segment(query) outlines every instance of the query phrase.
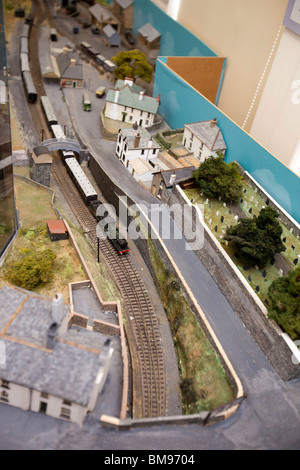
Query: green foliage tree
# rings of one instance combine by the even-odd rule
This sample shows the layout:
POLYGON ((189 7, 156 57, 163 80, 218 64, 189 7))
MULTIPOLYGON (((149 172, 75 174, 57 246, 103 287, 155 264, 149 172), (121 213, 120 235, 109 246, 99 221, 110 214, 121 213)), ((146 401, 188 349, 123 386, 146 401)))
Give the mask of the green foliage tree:
POLYGON ((55 253, 51 250, 48 249, 43 252, 39 252, 29 251, 16 261, 14 260, 9 263, 6 267, 5 273, 5 277, 10 283, 26 289, 31 290, 39 284, 48 282, 52 276, 52 269, 54 261, 56 257, 55 253))
POLYGON ((276 211, 269 207, 268 207, 261 210, 259 216, 256 218, 240 218, 237 224, 228 228, 224 237, 224 239, 235 244, 244 258, 248 261, 250 265, 256 265, 261 268, 274 258, 275 254, 286 250, 281 238, 282 232, 282 228, 278 220, 278 215, 276 211))
POLYGON ((196 181, 203 193, 210 197, 215 198, 221 197, 223 201, 236 202, 242 196, 242 184, 241 182, 242 178, 239 173, 237 164, 234 161, 228 164, 224 162, 224 155, 220 153, 217 157, 211 156, 202 163, 193 175, 196 181))
POLYGON ((294 340, 300 339, 300 266, 289 272, 288 276, 279 278, 274 281, 269 288, 268 293, 269 298, 268 313, 269 317, 275 320, 283 329, 294 340))
POLYGON ((114 71, 115 78, 124 79, 130 77, 134 78, 138 77, 149 83, 151 82, 152 77, 153 69, 147 60, 147 56, 141 51, 137 49, 133 50, 127 51, 121 51, 111 59, 116 63, 117 67, 114 71))

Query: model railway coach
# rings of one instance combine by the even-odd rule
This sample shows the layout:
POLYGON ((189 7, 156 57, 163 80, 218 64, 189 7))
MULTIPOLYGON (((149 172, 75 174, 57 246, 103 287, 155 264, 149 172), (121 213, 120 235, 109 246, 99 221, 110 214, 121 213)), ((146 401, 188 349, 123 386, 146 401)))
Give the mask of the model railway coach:
POLYGON ((57 125, 58 123, 58 121, 50 101, 48 97, 46 96, 41 96, 40 99, 42 107, 47 123, 49 129, 51 130, 51 126, 53 125, 57 125))
POLYGON ((32 77, 30 71, 25 71, 23 72, 22 73, 22 77, 24 85, 24 87, 27 99, 29 103, 35 103, 37 99, 37 92, 33 82, 32 77))
POLYGON ((65 158, 65 162, 67 169, 73 180, 75 184, 79 190, 86 204, 88 204, 92 201, 97 200, 98 197, 96 192, 85 174, 76 159, 77 158, 65 158))

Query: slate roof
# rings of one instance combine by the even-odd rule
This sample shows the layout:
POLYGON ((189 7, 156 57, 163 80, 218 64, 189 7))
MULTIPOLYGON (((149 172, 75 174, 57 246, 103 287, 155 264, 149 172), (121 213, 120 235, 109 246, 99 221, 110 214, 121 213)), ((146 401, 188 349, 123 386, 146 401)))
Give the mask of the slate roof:
POLYGON ((188 129, 207 146, 210 150, 215 151, 220 150, 224 150, 227 148, 221 131, 219 127, 215 124, 211 127, 211 120, 205 121, 194 123, 184 125, 188 129))
MULTIPOLYGON (((139 149, 143 149, 150 148, 149 145, 149 141, 151 138, 151 134, 144 128, 140 127, 136 130, 132 128, 125 128, 120 130, 120 134, 122 135, 123 139, 126 138, 126 141, 128 150, 132 150, 137 148, 139 149), (136 137, 139 133, 140 134, 140 138, 139 143, 137 147, 134 146, 136 137)), ((161 147, 153 138, 152 142, 152 146, 151 149, 161 149, 161 147)))
MULTIPOLYGON (((12 287, 3 287, 0 291, 0 339, 5 345, 5 364, 0 364, 0 378, 19 385, 65 399, 83 406, 88 405, 99 368, 104 365, 107 336, 100 333, 84 330, 70 329, 63 335, 59 336, 52 350, 47 349, 47 331, 52 321, 52 301, 43 297, 28 291, 12 287)), ((63 316, 68 314, 69 306, 65 305, 63 316)))
POLYGON ((133 1, 131 0, 116 0, 114 1, 124 9, 128 8, 129 6, 133 4, 133 1))
MULTIPOLYGON (((119 90, 119 95, 118 99, 117 104, 139 110, 156 114, 159 106, 159 101, 155 98, 144 95, 140 101, 140 97, 139 93, 134 93, 129 85, 125 85, 122 89, 119 90)), ((110 89, 107 94, 106 101, 115 103, 116 89, 110 89)))
POLYGON ((89 9, 90 14, 100 23, 106 22, 106 21, 119 23, 119 21, 111 12, 111 11, 106 8, 98 3, 97 3, 92 6, 89 9))
POLYGON ((83 70, 82 65, 79 61, 79 57, 78 54, 71 51, 67 51, 60 54, 56 57, 56 59, 61 78, 70 79, 76 79, 83 80, 83 70), (71 65, 71 59, 75 59, 75 65, 71 65))
POLYGON ((182 182, 193 178, 193 171, 195 171, 195 166, 190 166, 192 167, 187 167, 175 169, 170 170, 162 171, 161 172, 162 177, 167 188, 173 187, 170 184, 170 179, 172 174, 175 173, 176 177, 174 185, 175 183, 176 185, 179 181, 182 182))
POLYGON ((151 43, 152 42, 161 36, 159 32, 149 23, 147 23, 137 31, 140 34, 147 39, 147 41, 151 43))
POLYGON ((120 37, 115 29, 109 24, 107 24, 103 29, 103 33, 107 38, 111 38, 111 37, 115 36, 119 38, 120 37))

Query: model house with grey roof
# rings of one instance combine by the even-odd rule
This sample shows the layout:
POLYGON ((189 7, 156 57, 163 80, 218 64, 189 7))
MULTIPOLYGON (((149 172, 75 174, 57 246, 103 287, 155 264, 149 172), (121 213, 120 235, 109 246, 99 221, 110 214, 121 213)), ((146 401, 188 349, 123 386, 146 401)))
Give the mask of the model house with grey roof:
POLYGON ((154 140, 148 131, 141 127, 135 126, 131 128, 120 129, 118 136, 116 148, 116 155, 127 168, 130 162, 139 158, 142 160, 149 162, 153 158, 157 157, 161 148, 160 144, 154 140))
POLYGON ((88 9, 90 17, 90 22, 94 25, 98 27, 101 34, 104 27, 109 24, 116 30, 119 35, 121 27, 120 22, 116 16, 107 8, 99 3, 96 3, 88 9))
POLYGON ((121 38, 120 36, 114 28, 109 24, 107 24, 103 29, 102 34, 102 38, 105 44, 110 47, 113 46, 117 47, 120 46, 121 42, 121 38))
POLYGON ((106 98, 106 104, 104 112, 105 117, 126 123, 134 124, 135 122, 142 127, 151 127, 153 124, 158 110, 160 97, 155 98, 150 96, 146 96, 143 89, 138 89, 131 79, 126 79, 123 83, 117 82, 116 88, 108 90, 106 98))
POLYGON ((94 409, 99 394, 103 388, 108 372, 115 339, 91 329, 80 330, 76 328, 70 328, 70 305, 64 304, 62 296, 58 295, 54 300, 47 299, 34 293, 11 286, 0 289, 0 403, 4 403, 26 410, 43 413, 55 418, 64 419, 82 425, 86 414, 94 409))
POLYGON ((194 154, 194 157, 198 159, 201 164, 206 159, 211 155, 216 157, 218 152, 225 154, 227 148, 221 131, 217 123, 217 119, 205 121, 185 125, 183 137, 183 145, 188 151, 194 154))
POLYGON ((128 30, 132 29, 133 23, 133 13, 134 7, 133 0, 114 0, 113 4, 112 5, 112 10, 114 14, 118 19, 121 23, 121 26, 123 30, 128 30))
POLYGON ((81 62, 80 62, 78 54, 75 52, 65 50, 57 56, 56 60, 60 76, 60 82, 62 87, 83 88, 83 67, 81 62))
POLYGON ((138 31, 138 37, 137 48, 139 49, 147 55, 149 59, 155 59, 159 54, 160 47, 161 35, 150 23, 146 23, 145 25, 141 27, 138 31))

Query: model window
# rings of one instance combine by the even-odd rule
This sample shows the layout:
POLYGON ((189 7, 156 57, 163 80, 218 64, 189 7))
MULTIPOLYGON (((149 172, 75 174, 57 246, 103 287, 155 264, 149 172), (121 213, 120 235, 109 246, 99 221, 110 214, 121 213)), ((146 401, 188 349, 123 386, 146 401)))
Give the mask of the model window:
POLYGON ((70 418, 71 411, 69 409, 62 407, 61 410, 60 417, 67 419, 71 419, 70 418))
POLYGON ((150 113, 149 111, 147 117, 150 118, 150 113))
POLYGON ((190 140, 193 141, 193 134, 191 134, 190 140))
POLYGON ((5 380, 2 380, 1 383, 1 387, 4 388, 8 389, 10 388, 9 385, 9 381, 5 380))
POLYGON ((126 153, 127 150, 127 144, 125 144, 124 149, 126 153))
POLYGON ((49 397, 49 395, 47 393, 41 392, 41 398, 48 399, 49 397))
POLYGON ((202 151, 200 149, 199 153, 199 157, 200 159, 202 155, 202 151))
POLYGON ((143 116, 143 111, 141 111, 140 114, 140 116, 143 116))
POLYGON ((145 123, 147 126, 149 124, 149 120, 146 120, 145 123))
POLYGON ((144 149, 142 150, 141 151, 141 155, 144 155, 145 151, 144 149))
POLYGON ((201 142, 200 148, 202 151, 203 147, 203 142, 201 142))
POLYGON ((153 149, 152 153, 155 154, 156 154, 156 150, 158 149, 153 149))
POLYGON ((133 120, 133 116, 130 116, 129 119, 129 121, 132 121, 133 120))
POLYGON ((8 401, 8 395, 6 391, 2 391, 1 393, 0 400, 6 403, 8 403, 9 399, 8 401))
POLYGON ((67 400, 63 400, 63 405, 71 406, 72 404, 73 403, 67 400))
POLYGON ((134 112, 134 108, 131 108, 131 112, 133 113, 134 112))

